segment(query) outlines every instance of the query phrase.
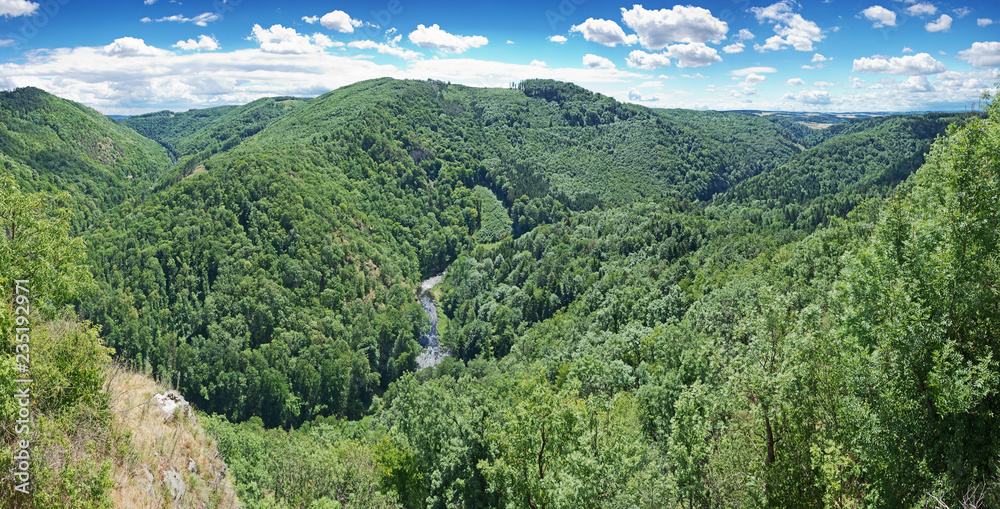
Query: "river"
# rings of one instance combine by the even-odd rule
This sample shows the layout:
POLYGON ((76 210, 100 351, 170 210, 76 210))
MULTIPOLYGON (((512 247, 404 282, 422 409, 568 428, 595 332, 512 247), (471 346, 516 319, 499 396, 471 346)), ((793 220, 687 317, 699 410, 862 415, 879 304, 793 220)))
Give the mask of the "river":
POLYGON ((421 337, 420 342, 424 347, 416 360, 418 371, 428 367, 432 367, 440 363, 445 357, 451 354, 441 346, 437 328, 438 318, 436 305, 429 291, 436 285, 441 282, 445 274, 443 273, 423 281, 420 285, 418 298, 423 310, 427 313, 430 323, 430 331, 421 337))

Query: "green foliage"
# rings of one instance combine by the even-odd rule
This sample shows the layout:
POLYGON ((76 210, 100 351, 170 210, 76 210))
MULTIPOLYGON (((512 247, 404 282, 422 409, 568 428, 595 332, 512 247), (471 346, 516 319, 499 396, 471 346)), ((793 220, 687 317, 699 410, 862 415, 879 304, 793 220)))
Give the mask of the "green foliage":
POLYGON ((513 222, 502 202, 487 188, 480 186, 476 186, 473 191, 480 201, 481 228, 475 233, 478 242, 488 243, 500 240, 510 234, 513 222))
MULTIPOLYGON (((567 83, 533 79, 504 90, 382 79, 353 84, 304 103, 272 98, 241 107, 144 116, 126 121, 174 150, 182 162, 141 200, 127 200, 87 224, 87 255, 100 291, 82 294, 78 310, 102 329, 107 345, 176 384, 198 407, 217 415, 201 419, 216 437, 247 507, 918 507, 940 502, 957 507, 968 493, 983 493, 984 506, 998 505, 1000 446, 995 424, 1000 388, 995 336, 1000 321, 997 158, 1000 148, 1000 106, 987 98, 988 117, 938 114, 860 119, 657 110, 626 105, 567 83), (453 355, 434 368, 412 373, 426 319, 416 300, 417 281, 447 269, 439 304, 441 338, 453 355), (808 131, 801 122, 834 123, 808 131)), ((108 354, 83 325, 47 350, 53 361, 38 373, 44 385, 94 387, 97 371, 71 363, 71 350, 96 359, 108 354)), ((52 390, 48 408, 102 406, 81 392, 52 390)), ((29 160, 5 154, 0 161, 18 180, 34 171, 29 160)), ((80 249, 62 228, 56 238, 78 259, 80 249)), ((68 494, 90 477, 68 469, 68 494)), ((48 204, 33 222, 55 213, 48 204)))
POLYGON ((69 192, 68 204, 76 214, 73 219, 74 229, 81 230, 95 217, 130 197, 142 193, 168 165, 167 155, 161 147, 131 130, 116 124, 103 115, 85 106, 58 98, 36 88, 27 87, 0 93, 0 167, 12 174, 26 191, 69 192))
POLYGON ((395 492, 390 490, 383 491, 381 484, 387 469, 400 466, 396 463, 379 463, 378 456, 386 460, 385 453, 378 455, 370 443, 344 437, 336 422, 328 424, 315 424, 309 429, 296 430, 290 433, 282 430, 265 429, 258 418, 239 424, 232 424, 219 417, 202 416, 200 422, 217 439, 220 452, 225 456, 230 474, 236 479, 239 498, 245 507, 263 509, 333 507, 382 508, 397 507, 399 502, 395 492))

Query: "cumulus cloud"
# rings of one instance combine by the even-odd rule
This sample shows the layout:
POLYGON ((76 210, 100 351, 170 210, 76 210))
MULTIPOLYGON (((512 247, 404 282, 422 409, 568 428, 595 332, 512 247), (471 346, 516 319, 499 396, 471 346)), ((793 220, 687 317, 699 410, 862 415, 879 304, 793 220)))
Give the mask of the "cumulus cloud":
POLYGON ((927 53, 917 53, 919 54, 887 59, 879 57, 854 59, 852 72, 893 74, 898 75, 919 75, 936 74, 947 70, 943 63, 936 60, 927 53))
POLYGON ((902 89, 912 92, 929 92, 934 90, 934 88, 930 83, 926 76, 912 76, 900 85, 902 89))
POLYGON ((539 67, 546 67, 549 65, 545 62, 536 59, 531 61, 529 65, 539 67))
POLYGON ((980 69, 998 66, 1000 66, 1000 42, 994 41, 989 41, 985 42, 974 42, 970 48, 958 52, 958 59, 966 61, 975 67, 980 69))
POLYGON ((27 16, 32 14, 38 9, 39 4, 34 2, 30 2, 26 0, 0 0, 0 16, 7 17, 27 16))
POLYGON ((755 85, 766 81, 766 76, 752 73, 746 75, 742 84, 749 86, 755 85))
POLYGON ((886 26, 896 26, 896 13, 878 5, 874 5, 863 10, 862 13, 864 17, 873 22, 872 28, 880 28, 886 26))
POLYGON ((635 31, 642 46, 652 50, 661 50, 673 42, 690 43, 701 43, 725 39, 728 28, 727 23, 713 16, 709 10, 700 7, 676 5, 671 9, 648 10, 639 5, 635 5, 630 9, 622 8, 622 19, 628 27, 635 31))
POLYGON ((628 100, 633 101, 640 101, 647 102, 652 101, 656 101, 660 98, 656 96, 645 96, 640 92, 634 88, 629 90, 628 95, 628 100))
POLYGON ((314 24, 319 22, 320 18, 320 17, 315 15, 313 16, 302 16, 301 20, 309 24, 314 24))
POLYGON ((801 86, 805 84, 805 83, 802 79, 798 78, 792 78, 787 80, 785 84, 788 86, 801 86))
POLYGON ((583 65, 589 68, 614 68, 615 64, 609 59, 593 54, 585 54, 582 60, 583 65))
POLYGON ((931 16, 937 13, 938 11, 937 7, 932 4, 928 3, 918 3, 913 5, 912 5, 906 9, 907 14, 914 16, 931 16))
POLYGON ((420 58, 422 55, 418 52, 397 47, 397 46, 384 43, 379 43, 369 40, 348 42, 347 46, 360 49, 373 49, 381 54, 385 54, 409 60, 420 58))
POLYGON ((334 10, 322 16, 319 20, 320 24, 327 29, 336 30, 343 33, 353 33, 355 27, 361 27, 362 23, 360 20, 351 18, 346 12, 339 10, 334 10))
POLYGON ((158 56, 168 54, 170 52, 147 45, 142 38, 126 37, 116 39, 113 43, 107 45, 103 48, 104 54, 111 56, 120 57, 153 56, 158 56))
POLYGON ((994 23, 994 20, 993 20, 989 18, 978 18, 977 21, 977 26, 981 27, 985 27, 990 25, 994 23))
POLYGON ((419 24, 417 29, 409 34, 409 40, 421 48, 433 48, 441 51, 453 53, 461 53, 471 48, 477 48, 485 45, 489 42, 486 37, 477 35, 473 36, 464 36, 451 34, 443 30, 436 23, 429 27, 419 24))
POLYGON ((914 51, 912 48, 904 46, 903 50, 902 48, 902 53, 914 53, 914 51))
POLYGON ((648 70, 652 70, 657 68, 670 66, 671 64, 669 57, 666 53, 647 53, 641 50, 633 50, 626 59, 628 67, 648 70))
POLYGON ((667 46, 665 53, 677 61, 677 65, 681 68, 690 67, 698 67, 707 66, 722 60, 716 49, 699 42, 695 43, 678 44, 667 46))
POLYGON ((740 29, 736 37, 739 40, 749 40, 755 37, 753 33, 749 30, 745 28, 740 29))
POLYGON ((252 29, 251 40, 258 42, 261 50, 268 53, 285 54, 298 54, 321 53, 325 48, 335 45, 326 35, 316 34, 312 36, 297 33, 295 29, 278 24, 272 25, 269 29, 265 29, 256 23, 252 29))
POLYGON ((932 32, 947 31, 951 29, 952 18, 946 14, 942 14, 937 20, 926 24, 925 27, 927 31, 932 32))
MULTIPOLYGON (((209 23, 219 20, 222 17, 218 14, 210 12, 204 12, 192 18, 189 18, 182 15, 175 15, 159 18, 154 21, 159 22, 167 22, 190 23, 204 27, 209 23)), ((147 17, 140 21, 146 22, 150 18, 147 17)))
POLYGON ((744 51, 745 45, 741 42, 737 42, 723 47, 723 52, 732 54, 733 53, 739 53, 744 51))
POLYGON ((813 43, 818 42, 825 38, 817 24, 804 18, 799 14, 793 12, 792 3, 788 0, 783 0, 767 7, 754 7, 750 9, 760 23, 775 22, 773 29, 776 35, 767 39, 764 45, 755 45, 757 51, 778 50, 787 47, 791 47, 799 51, 813 51, 813 43))
POLYGON ((797 96, 791 92, 786 93, 782 98, 788 100, 792 100, 811 105, 827 105, 831 103, 832 99, 830 95, 827 91, 819 90, 802 91, 797 96))
POLYGON ((189 39, 185 41, 179 41, 172 46, 187 51, 213 51, 219 48, 218 42, 214 36, 200 35, 198 39, 189 39))
POLYGON ((634 34, 630 34, 626 35, 622 28, 614 21, 601 19, 588 18, 585 22, 571 27, 570 31, 578 32, 582 33, 585 39, 589 41, 598 43, 606 46, 613 47, 618 44, 629 45, 634 44, 638 41, 638 37, 634 34))
POLYGON ((565 43, 568 39, 565 37, 561 35, 553 35, 548 38, 549 41, 559 43, 565 43))
POLYGON ((953 9, 953 11, 959 19, 963 18, 972 12, 972 9, 971 9, 967 7, 959 7, 961 8, 957 8, 953 9))
POLYGON ((813 86, 819 88, 831 88, 836 86, 836 84, 834 83, 823 81, 815 81, 817 82, 813 82, 813 86))
POLYGON ((760 74, 773 73, 778 72, 776 68, 772 67, 754 66, 755 67, 750 67, 732 70, 728 72, 732 76, 744 77, 753 74, 760 74))

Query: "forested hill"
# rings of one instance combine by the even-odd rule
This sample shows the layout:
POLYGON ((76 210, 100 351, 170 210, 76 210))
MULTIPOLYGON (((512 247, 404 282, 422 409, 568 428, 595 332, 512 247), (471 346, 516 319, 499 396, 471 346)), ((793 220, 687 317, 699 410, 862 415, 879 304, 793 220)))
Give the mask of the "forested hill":
POLYGON ((164 148, 132 130, 119 125, 93 109, 59 98, 33 87, 27 87, 8 92, 0 92, 0 168, 13 176, 27 190, 54 192, 68 191, 76 214, 73 224, 80 229, 94 216, 109 209, 147 187, 170 165, 164 148))
MULTIPOLYGON (((987 506, 1000 504, 1000 441, 994 421, 1000 402, 997 232, 999 105, 988 100, 990 115, 891 116, 842 122, 822 130, 752 114, 645 109, 551 80, 529 80, 504 89, 482 89, 431 81, 374 80, 352 84, 310 100, 275 98, 240 106, 147 115, 123 121, 151 138, 127 134, 157 155, 142 194, 112 202, 106 213, 88 218, 78 243, 96 284, 72 300, 79 317, 100 326, 102 341, 130 364, 171 382, 205 415, 200 421, 216 438, 248 507, 790 507, 927 506, 935 497, 955 507, 969 490, 989 491, 987 506), (454 354, 435 368, 415 372, 418 340, 429 324, 416 296, 420 280, 448 271, 435 291, 442 343, 454 354)), ((3 148, 4 160, 23 181, 39 162, 3 148)), ((92 187, 55 186, 85 198, 110 193, 95 176, 92 187)), ((37 95, 60 111, 76 106, 36 91, 37 95)), ((33 128, 23 124, 9 139, 35 139, 33 128)))
POLYGON ((165 111, 129 117, 119 121, 144 136, 163 144, 185 174, 190 172, 201 162, 216 153, 229 150, 258 132, 277 119, 307 101, 292 97, 276 97, 260 99, 241 106, 223 106, 180 113, 165 111))

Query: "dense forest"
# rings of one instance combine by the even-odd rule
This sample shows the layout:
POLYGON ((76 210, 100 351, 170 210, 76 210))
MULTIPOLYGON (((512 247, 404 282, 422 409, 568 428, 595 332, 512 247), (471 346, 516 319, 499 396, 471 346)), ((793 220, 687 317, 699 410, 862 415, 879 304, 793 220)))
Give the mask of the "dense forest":
MULTIPOLYGON (((33 88, 0 94, 1 221, 55 233, 18 244, 8 234, 0 247, 4 293, 14 287, 7 268, 53 273, 45 320, 76 321, 90 359, 115 358, 176 388, 199 410, 199 424, 216 439, 244 507, 990 507, 1000 505, 999 347, 1000 103, 987 95, 983 113, 864 116, 852 118, 650 109, 622 103, 568 83, 532 79, 504 89, 480 89, 438 82, 382 79, 357 83, 312 99, 282 97, 185 113, 159 112, 116 121, 33 88), (433 368, 415 370, 428 319, 416 297, 420 281, 445 272, 436 290, 441 339, 452 355, 433 368)), ((64 396, 51 409, 98 405, 64 396)), ((69 371, 69 375, 100 385, 99 373, 69 371)), ((3 326, 13 331, 14 307, 3 307, 3 326)), ((104 490, 79 499, 100 508, 104 490)), ((14 341, 1 368, 13 373, 14 341)), ((0 410, 15 412, 14 402, 0 399, 0 410)), ((62 427, 80 415, 66 409, 62 427)))

